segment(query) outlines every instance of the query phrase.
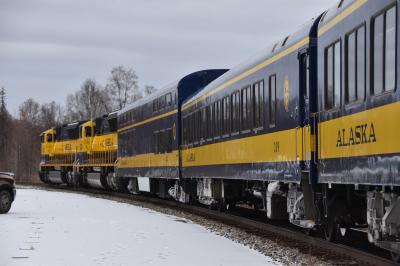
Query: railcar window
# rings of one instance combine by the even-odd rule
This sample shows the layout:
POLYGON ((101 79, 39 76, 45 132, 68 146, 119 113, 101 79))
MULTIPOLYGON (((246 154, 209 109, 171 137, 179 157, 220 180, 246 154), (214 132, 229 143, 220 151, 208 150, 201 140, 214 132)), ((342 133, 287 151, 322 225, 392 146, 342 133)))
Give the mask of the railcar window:
POLYGON ((210 122, 211 116, 211 107, 210 105, 206 107, 206 118, 207 122, 206 127, 207 129, 206 136, 205 136, 207 139, 210 138, 211 132, 211 120, 210 122))
POLYGON ((346 72, 345 79, 346 77, 345 99, 346 103, 354 102, 355 101, 364 99, 365 91, 365 26, 362 26, 351 33, 347 36, 346 41, 346 72))
POLYGON ((188 144, 191 144, 192 142, 192 115, 190 114, 187 119, 188 119, 188 144))
POLYGON ((201 111, 201 123, 200 127, 201 133, 201 139, 203 140, 207 138, 207 117, 206 108, 202 108, 201 111))
POLYGON ((269 123, 270 127, 274 127, 276 124, 276 75, 274 74, 269 77, 269 123))
POLYGON ((233 96, 232 107, 234 113, 234 117, 232 125, 233 125, 233 133, 235 133, 239 131, 240 129, 240 121, 241 117, 240 110, 241 105, 240 102, 240 91, 236 91, 232 96, 233 96))
POLYGON ((229 96, 222 99, 222 134, 224 135, 229 134, 230 128, 230 98, 229 96))
POLYGON ((365 97, 365 85, 366 75, 365 77, 366 69, 366 53, 365 32, 365 26, 363 26, 357 30, 357 56, 356 54, 357 62, 357 79, 356 77, 357 85, 357 99, 362 101, 365 97))
POLYGON ((355 76, 357 72, 356 71, 356 33, 354 32, 347 37, 347 77, 346 98, 346 102, 352 102, 356 100, 357 99, 356 92, 356 80, 355 76))
POLYGON ((53 135, 49 134, 47 134, 47 142, 53 142, 53 135))
POLYGON ((174 106, 178 105, 177 104, 177 94, 175 91, 174 96, 174 106))
POLYGON ((193 144, 195 142, 196 138, 196 114, 194 113, 192 113, 190 117, 191 117, 191 141, 189 141, 193 144))
POLYGON ((244 130, 245 130, 247 125, 247 109, 246 111, 247 103, 246 91, 247 90, 243 89, 241 91, 241 122, 242 120, 241 129, 244 130))
POLYGON ((214 105, 212 104, 210 104, 210 122, 209 120, 210 124, 209 131, 210 135, 209 133, 209 138, 213 138, 214 136, 215 129, 214 124, 215 123, 214 120, 215 114, 214 116, 215 110, 214 105))
POLYGON ((194 131, 195 129, 195 140, 197 143, 200 139, 201 125, 201 114, 199 109, 198 111, 196 111, 195 115, 195 119, 196 121, 194 131))
POLYGON ((251 113, 252 107, 252 96, 251 89, 252 88, 248 87, 241 90, 241 104, 242 124, 242 128, 240 129, 245 130, 250 129, 251 125, 252 117, 252 111, 251 113))
POLYGON ((231 100, 232 116, 232 133, 237 132, 236 119, 237 116, 236 111, 236 93, 233 93, 231 96, 231 100))
POLYGON ((341 42, 339 41, 329 46, 325 51, 325 109, 329 109, 336 108, 340 107, 341 91, 341 42))
POLYGON ((373 55, 373 59, 374 65, 373 63, 374 71, 373 79, 374 81, 373 94, 379 94, 383 92, 383 56, 382 56, 384 51, 383 49, 384 35, 383 31, 384 21, 384 16, 383 14, 375 18, 374 23, 373 51, 374 57, 373 55))
POLYGON ((394 6, 384 12, 373 20, 373 28, 372 26, 373 34, 372 43, 373 49, 373 71, 372 80, 373 87, 370 94, 378 95, 386 91, 394 90, 396 81, 396 34, 397 30, 396 21, 396 6, 394 6))
POLYGON ((167 106, 171 106, 172 104, 172 97, 171 93, 168 93, 166 96, 166 104, 167 106))
POLYGON ((259 81, 261 82, 256 83, 253 85, 254 105, 254 128, 259 128, 263 126, 263 115, 264 95, 264 81, 259 81))
POLYGON ((247 123, 247 129, 250 129, 253 125, 253 119, 254 121, 253 114, 253 94, 252 87, 250 86, 246 88, 247 98, 247 118, 248 116, 247 123))
POLYGON ((393 7, 386 12, 385 29, 385 86, 385 90, 391 90, 395 89, 395 82, 396 78, 395 74, 396 66, 396 7, 393 7))
POLYGON ((339 107, 340 106, 341 92, 341 51, 340 42, 337 42, 334 46, 334 98, 334 104, 335 108, 339 107))
POLYGON ((221 135, 221 101, 219 100, 214 104, 215 116, 215 137, 217 137, 221 135))
POLYGON ((213 133, 214 133, 212 137, 216 137, 218 134, 218 111, 217 102, 214 102, 213 104, 214 106, 213 111, 214 109, 213 116, 213 122, 212 126, 214 130, 213 129, 213 133))

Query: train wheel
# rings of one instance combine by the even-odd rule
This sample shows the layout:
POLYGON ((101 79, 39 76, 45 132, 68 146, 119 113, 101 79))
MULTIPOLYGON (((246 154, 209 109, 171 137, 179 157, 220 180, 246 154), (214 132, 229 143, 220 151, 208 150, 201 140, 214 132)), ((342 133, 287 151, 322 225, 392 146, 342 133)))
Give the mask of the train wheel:
POLYGON ((323 233, 326 240, 330 242, 337 242, 338 238, 338 233, 339 235, 340 228, 339 224, 333 221, 328 221, 324 227, 323 225, 323 233))
POLYGON ((391 256, 393 261, 396 263, 400 263, 400 253, 395 252, 391 252, 391 256))

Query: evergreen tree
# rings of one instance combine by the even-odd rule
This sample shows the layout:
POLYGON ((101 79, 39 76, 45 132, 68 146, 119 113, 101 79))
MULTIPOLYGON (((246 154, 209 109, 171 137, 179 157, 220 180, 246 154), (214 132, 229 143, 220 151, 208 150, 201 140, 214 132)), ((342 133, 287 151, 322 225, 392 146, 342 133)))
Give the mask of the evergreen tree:
POLYGON ((0 170, 7 170, 8 168, 7 158, 9 143, 9 135, 10 121, 10 117, 6 107, 6 92, 4 88, 1 88, 0 93, 0 170))

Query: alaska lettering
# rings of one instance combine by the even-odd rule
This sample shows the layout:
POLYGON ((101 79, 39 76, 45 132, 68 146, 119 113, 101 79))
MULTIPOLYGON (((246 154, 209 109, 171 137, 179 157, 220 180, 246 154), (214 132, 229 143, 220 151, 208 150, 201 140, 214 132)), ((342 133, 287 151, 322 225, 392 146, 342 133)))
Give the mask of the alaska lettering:
POLYGON ((360 125, 346 129, 347 128, 339 129, 338 132, 337 143, 336 147, 340 147, 358 145, 362 144, 373 143, 377 141, 374 125, 373 123, 369 124, 366 124, 360 125))

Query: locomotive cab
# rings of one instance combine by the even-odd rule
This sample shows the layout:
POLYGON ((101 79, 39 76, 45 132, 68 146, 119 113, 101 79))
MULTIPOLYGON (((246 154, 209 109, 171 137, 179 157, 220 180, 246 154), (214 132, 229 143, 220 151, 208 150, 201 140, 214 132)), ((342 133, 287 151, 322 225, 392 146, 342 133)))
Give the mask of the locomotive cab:
POLYGON ((80 132, 79 130, 80 135, 79 137, 81 142, 79 146, 80 152, 86 152, 90 153, 92 149, 92 145, 94 137, 94 133, 95 125, 96 125, 94 121, 88 121, 80 126, 80 132))
POLYGON ((54 129, 51 129, 44 132, 40 135, 41 139, 41 150, 42 156, 51 154, 53 149, 55 138, 55 133, 54 129))

